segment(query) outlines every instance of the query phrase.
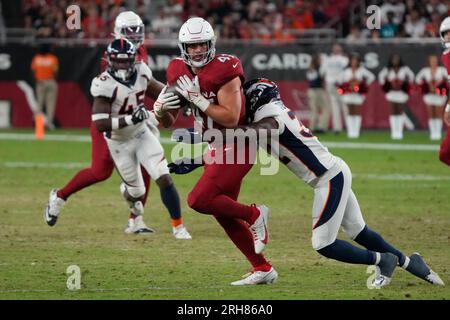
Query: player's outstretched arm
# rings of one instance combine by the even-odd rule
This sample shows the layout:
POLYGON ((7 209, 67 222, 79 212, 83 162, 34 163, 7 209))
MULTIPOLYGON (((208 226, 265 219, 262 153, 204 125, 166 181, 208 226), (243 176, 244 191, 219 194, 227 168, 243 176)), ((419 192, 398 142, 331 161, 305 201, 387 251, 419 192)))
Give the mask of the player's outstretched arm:
POLYGON ((191 172, 197 168, 202 166, 204 165, 204 161, 203 156, 199 156, 199 157, 193 159, 189 158, 184 158, 177 160, 174 162, 168 164, 169 169, 170 173, 181 174, 186 174, 191 172))
POLYGON ((145 120, 150 117, 150 112, 142 105, 130 115, 123 117, 111 117, 111 106, 110 99, 102 97, 95 97, 94 100, 93 109, 92 120, 95 124, 98 131, 103 132, 120 129, 127 126, 136 124, 145 120))

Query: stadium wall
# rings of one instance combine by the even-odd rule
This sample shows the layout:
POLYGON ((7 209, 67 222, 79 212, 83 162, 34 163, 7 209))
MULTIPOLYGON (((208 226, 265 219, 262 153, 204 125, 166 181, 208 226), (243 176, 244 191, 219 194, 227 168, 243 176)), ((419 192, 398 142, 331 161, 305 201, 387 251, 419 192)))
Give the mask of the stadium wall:
MULTIPOLYGON (((306 91, 308 87, 305 72, 314 53, 329 53, 332 44, 266 46, 262 45, 241 45, 237 46, 219 46, 217 52, 234 54, 240 58, 243 64, 247 79, 258 77, 266 77, 276 81, 279 85, 282 96, 288 106, 297 112, 301 119, 308 124, 309 110, 306 91)), ((56 119, 61 127, 72 128, 88 127, 90 122, 91 98, 89 91, 91 79, 99 73, 100 61, 105 47, 55 47, 54 52, 59 59, 60 67, 58 78, 58 91, 56 119)), ((31 59, 37 51, 36 47, 25 45, 11 45, 0 48, 0 100, 9 101, 11 108, 10 117, 11 127, 32 127, 33 123, 34 96, 26 95, 24 87, 34 88, 34 82, 30 69, 31 59)), ((359 52, 366 67, 376 75, 387 63, 389 56, 393 53, 399 53, 405 63, 416 73, 426 65, 428 54, 440 54, 441 48, 436 44, 400 44, 377 44, 344 46, 347 52, 359 52)), ((389 112, 386 100, 379 84, 376 82, 371 85, 363 110, 363 129, 382 129, 389 128, 389 112)), ((165 81, 165 69, 171 59, 179 54, 178 48, 170 47, 153 47, 148 49, 150 57, 149 65, 158 80, 165 81)), ((426 111, 420 92, 417 87, 411 92, 407 113, 417 129, 427 128, 426 111)), ((175 125, 180 126, 192 126, 192 118, 180 116, 175 125)), ((153 101, 147 100, 146 104, 151 105, 153 101)))

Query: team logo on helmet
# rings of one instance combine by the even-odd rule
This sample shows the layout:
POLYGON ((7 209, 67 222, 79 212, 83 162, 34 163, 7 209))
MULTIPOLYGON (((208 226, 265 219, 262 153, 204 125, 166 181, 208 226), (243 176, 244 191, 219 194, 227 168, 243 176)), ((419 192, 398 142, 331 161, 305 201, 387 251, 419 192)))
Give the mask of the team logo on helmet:
POLYGON ((243 88, 246 99, 246 110, 247 118, 249 122, 253 121, 255 112, 262 106, 276 100, 280 100, 280 94, 277 85, 273 82, 267 79, 263 78, 258 78, 249 81, 244 84, 243 88))
POLYGON ((131 41, 123 38, 118 39, 110 43, 106 51, 108 63, 108 71, 117 78, 123 81, 128 81, 135 72, 136 54, 136 48, 131 41))

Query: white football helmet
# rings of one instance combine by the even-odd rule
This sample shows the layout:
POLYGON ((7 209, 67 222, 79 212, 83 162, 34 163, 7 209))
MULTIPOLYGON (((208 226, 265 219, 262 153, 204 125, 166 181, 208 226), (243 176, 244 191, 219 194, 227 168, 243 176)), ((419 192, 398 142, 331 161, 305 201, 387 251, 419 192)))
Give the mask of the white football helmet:
POLYGON ((131 11, 126 11, 121 13, 116 17, 115 22, 114 31, 114 35, 116 39, 123 37, 129 40, 138 48, 144 42, 145 32, 145 27, 141 19, 138 15, 131 11))
POLYGON ((214 31, 209 22, 199 17, 195 17, 187 20, 181 27, 179 33, 179 45, 181 52, 182 57, 185 63, 193 67, 202 67, 208 63, 214 58, 215 54, 215 43, 216 39, 215 36, 214 31), (205 43, 205 41, 208 45, 208 49, 203 55, 203 59, 200 61, 194 61, 187 51, 187 45, 195 43, 205 43))
POLYGON ((441 23, 439 32, 442 45, 445 49, 450 49, 450 42, 446 42, 444 38, 444 34, 446 31, 450 31, 450 17, 446 17, 441 23))

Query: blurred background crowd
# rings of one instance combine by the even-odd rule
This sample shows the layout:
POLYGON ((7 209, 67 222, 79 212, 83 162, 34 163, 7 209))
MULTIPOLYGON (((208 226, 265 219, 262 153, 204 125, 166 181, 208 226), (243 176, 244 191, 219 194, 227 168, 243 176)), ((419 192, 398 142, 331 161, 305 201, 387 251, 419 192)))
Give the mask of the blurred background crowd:
MULTIPOLYGON (((314 36, 322 36, 330 32, 333 37, 346 38, 350 41, 356 41, 368 39, 403 37, 418 38, 438 36, 439 23, 449 14, 450 0, 376 0, 372 1, 328 0, 174 0, 79 0, 75 3, 80 6, 82 15, 80 31, 72 32, 66 28, 66 9, 74 1, 60 0, 22 0, 21 10, 0 19, 0 29, 2 24, 8 28, 22 28, 41 38, 83 38, 88 39, 109 37, 115 17, 123 10, 132 10, 141 16, 145 24, 148 39, 166 39, 175 37, 182 23, 190 16, 202 16, 214 26, 220 39, 246 39, 273 40, 283 42, 314 36), (381 29, 372 31, 366 28, 366 8, 373 4, 379 6, 381 15, 381 29)), ((4 1, 3 5, 12 6, 4 1)))

